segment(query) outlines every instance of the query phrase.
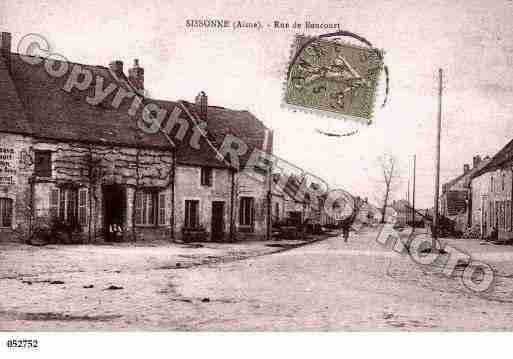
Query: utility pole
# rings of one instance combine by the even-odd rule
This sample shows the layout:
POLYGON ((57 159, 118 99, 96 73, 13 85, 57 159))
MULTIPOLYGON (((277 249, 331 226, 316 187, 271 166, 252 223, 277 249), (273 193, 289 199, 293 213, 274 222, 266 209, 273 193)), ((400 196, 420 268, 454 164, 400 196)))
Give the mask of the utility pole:
POLYGON ((436 163, 434 203, 434 213, 433 220, 432 239, 433 237, 432 246, 432 252, 436 246, 436 242, 438 235, 438 216, 439 208, 438 204, 439 194, 439 187, 440 165, 440 139, 441 127, 442 105, 442 99, 443 77, 443 70, 439 68, 439 75, 438 108, 437 131, 436 154, 436 163))
MULTIPOLYGON (((408 178, 408 186, 406 196, 408 207, 406 207, 406 209, 409 208, 410 204, 410 181, 408 178)), ((406 215, 406 222, 407 224, 408 216, 408 215, 406 215)))
POLYGON ((413 222, 413 232, 415 229, 415 195, 416 177, 416 154, 414 154, 413 161, 413 188, 412 197, 413 217, 412 224, 413 222))

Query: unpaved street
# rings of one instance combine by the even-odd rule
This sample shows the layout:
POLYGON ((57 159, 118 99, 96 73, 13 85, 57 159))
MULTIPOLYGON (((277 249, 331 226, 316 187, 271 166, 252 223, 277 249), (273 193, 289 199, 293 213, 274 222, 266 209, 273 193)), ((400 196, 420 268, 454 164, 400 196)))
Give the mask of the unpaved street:
MULTIPOLYGON (((481 297, 468 291, 457 276, 450 278, 419 268, 409 257, 396 254, 376 243, 376 229, 365 228, 358 234, 352 234, 349 244, 336 237, 312 244, 278 253, 239 260, 181 268, 162 265, 166 260, 158 255, 159 247, 153 248, 154 260, 152 265, 138 265, 138 250, 142 258, 149 248, 129 248, 133 262, 120 263, 115 256, 89 259, 96 262, 88 268, 87 252, 75 258, 85 262, 76 270, 59 270, 75 259, 71 256, 53 264, 45 261, 47 268, 31 268, 37 275, 27 283, 27 278, 4 278, 7 270, 2 267, 0 314, 0 330, 124 329, 187 330, 457 330, 513 329, 513 285, 508 271, 513 261, 513 250, 504 246, 483 246, 474 241, 468 246, 481 260, 485 260, 500 272, 495 290, 481 297), (121 289, 106 289, 110 284, 121 289)), ((24 259, 37 261, 38 248, 34 248, 24 259)))

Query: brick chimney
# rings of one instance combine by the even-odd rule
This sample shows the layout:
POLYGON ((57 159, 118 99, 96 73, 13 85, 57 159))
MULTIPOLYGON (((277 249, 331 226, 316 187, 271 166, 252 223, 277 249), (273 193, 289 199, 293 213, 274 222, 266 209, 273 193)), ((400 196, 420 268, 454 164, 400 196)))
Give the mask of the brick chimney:
POLYGON ((196 104, 198 107, 198 113, 200 117, 201 120, 206 121, 208 116, 208 97, 204 91, 202 91, 196 96, 195 100, 196 104))
POLYGON ((144 68, 140 67, 139 64, 139 60, 134 58, 134 62, 133 67, 128 70, 128 78, 131 85, 135 87, 135 89, 142 91, 144 90, 144 68))
POLYGON ((122 77, 124 73, 123 72, 123 61, 117 60, 110 62, 109 65, 110 70, 115 73, 118 77, 122 77))
POLYGON ((2 57, 3 58, 9 72, 10 72, 11 64, 11 44, 12 40, 11 33, 7 32, 0 32, 0 57, 2 57))
POLYGON ((473 168, 475 168, 480 165, 481 159, 480 155, 475 155, 477 156, 473 156, 473 168))
POLYGON ((463 171, 465 173, 469 172, 470 170, 470 165, 468 164, 464 164, 463 171))

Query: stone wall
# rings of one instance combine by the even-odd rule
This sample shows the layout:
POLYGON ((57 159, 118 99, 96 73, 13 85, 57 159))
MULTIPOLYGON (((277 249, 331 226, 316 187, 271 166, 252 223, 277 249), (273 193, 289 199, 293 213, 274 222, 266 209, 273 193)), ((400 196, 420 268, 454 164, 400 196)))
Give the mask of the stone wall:
MULTIPOLYGON (((224 201, 224 227, 225 237, 229 237, 231 221, 237 239, 252 238, 265 238, 267 226, 267 185, 244 173, 234 174, 234 205, 232 218, 232 175, 228 169, 212 168, 212 186, 201 186, 201 167, 182 165, 176 166, 174 200, 174 217, 172 207, 173 157, 171 152, 130 148, 116 146, 44 141, 22 136, 2 134, 0 138, 0 197, 13 199, 13 219, 11 228, 0 228, 0 240, 12 240, 13 236, 26 238, 35 225, 49 219, 52 206, 50 199, 53 190, 71 187, 87 193, 86 223, 81 223, 79 232, 93 240, 101 240, 104 228, 104 208, 103 187, 109 185, 116 185, 123 189, 126 202, 123 223, 126 239, 130 241, 135 233, 137 240, 160 238, 164 239, 179 238, 184 224, 185 199, 199 200, 200 223, 210 236, 212 221, 212 201, 224 201), (158 226, 138 226, 132 231, 135 189, 150 188, 166 195, 166 223, 158 226), (254 226, 251 232, 240 226, 239 210, 241 196, 254 197, 254 226), (35 151, 51 151, 52 176, 42 178, 34 175, 35 151)), ((280 206, 281 214, 286 215, 286 204, 280 206)))
MULTIPOLYGON (((93 238, 102 234, 103 222, 103 186, 117 184, 126 190, 126 214, 123 225, 128 232, 132 225, 133 195, 135 188, 154 188, 159 189, 167 194, 166 212, 168 217, 165 227, 170 228, 170 216, 171 212, 170 189, 172 181, 172 154, 166 151, 144 150, 115 146, 40 141, 26 137, 2 134, 0 145, 2 156, 0 178, 0 197, 12 198, 14 202, 13 224, 11 229, 1 229, 0 235, 7 239, 7 233, 16 232, 24 236, 28 235, 29 229, 50 215, 50 194, 53 189, 69 186, 79 189, 87 189, 87 223, 79 228, 83 232, 92 233, 93 238), (35 151, 51 151, 52 177, 38 177, 34 175, 35 151)), ((144 228, 144 233, 151 233, 151 228, 144 228)), ((163 231, 155 229, 155 234, 163 231)))
POLYGON ((29 181, 29 176, 32 172, 32 158, 28 155, 31 144, 31 139, 25 136, 1 133, 0 138, 0 197, 11 199, 13 204, 12 225, 8 228, 0 228, 0 240, 17 240, 28 232, 31 224, 30 219, 31 210, 30 205, 32 193, 29 181))
POLYGON ((199 223, 205 230, 210 238, 212 222, 212 201, 220 201, 224 202, 224 231, 228 236, 229 232, 231 205, 231 174, 228 169, 212 168, 212 186, 205 186, 201 185, 201 167, 182 165, 177 165, 176 169, 175 182, 175 235, 177 239, 182 239, 182 230, 185 224, 185 200, 199 200, 199 223))
POLYGON ((244 237, 251 239, 261 239, 265 238, 267 231, 268 186, 265 178, 256 174, 251 174, 243 171, 237 174, 237 187, 235 204, 236 208, 235 213, 235 220, 237 232, 244 233, 244 237), (240 197, 254 197, 254 226, 253 231, 248 232, 248 229, 240 225, 239 211, 240 209, 240 197))

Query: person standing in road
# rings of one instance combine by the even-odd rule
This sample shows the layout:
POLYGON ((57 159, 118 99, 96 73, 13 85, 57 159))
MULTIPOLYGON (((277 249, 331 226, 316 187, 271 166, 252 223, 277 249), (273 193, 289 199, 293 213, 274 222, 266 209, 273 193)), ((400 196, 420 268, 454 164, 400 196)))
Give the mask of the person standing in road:
POLYGON ((351 224, 352 220, 351 222, 349 219, 347 219, 342 222, 342 228, 344 240, 344 242, 346 242, 348 241, 351 224))

